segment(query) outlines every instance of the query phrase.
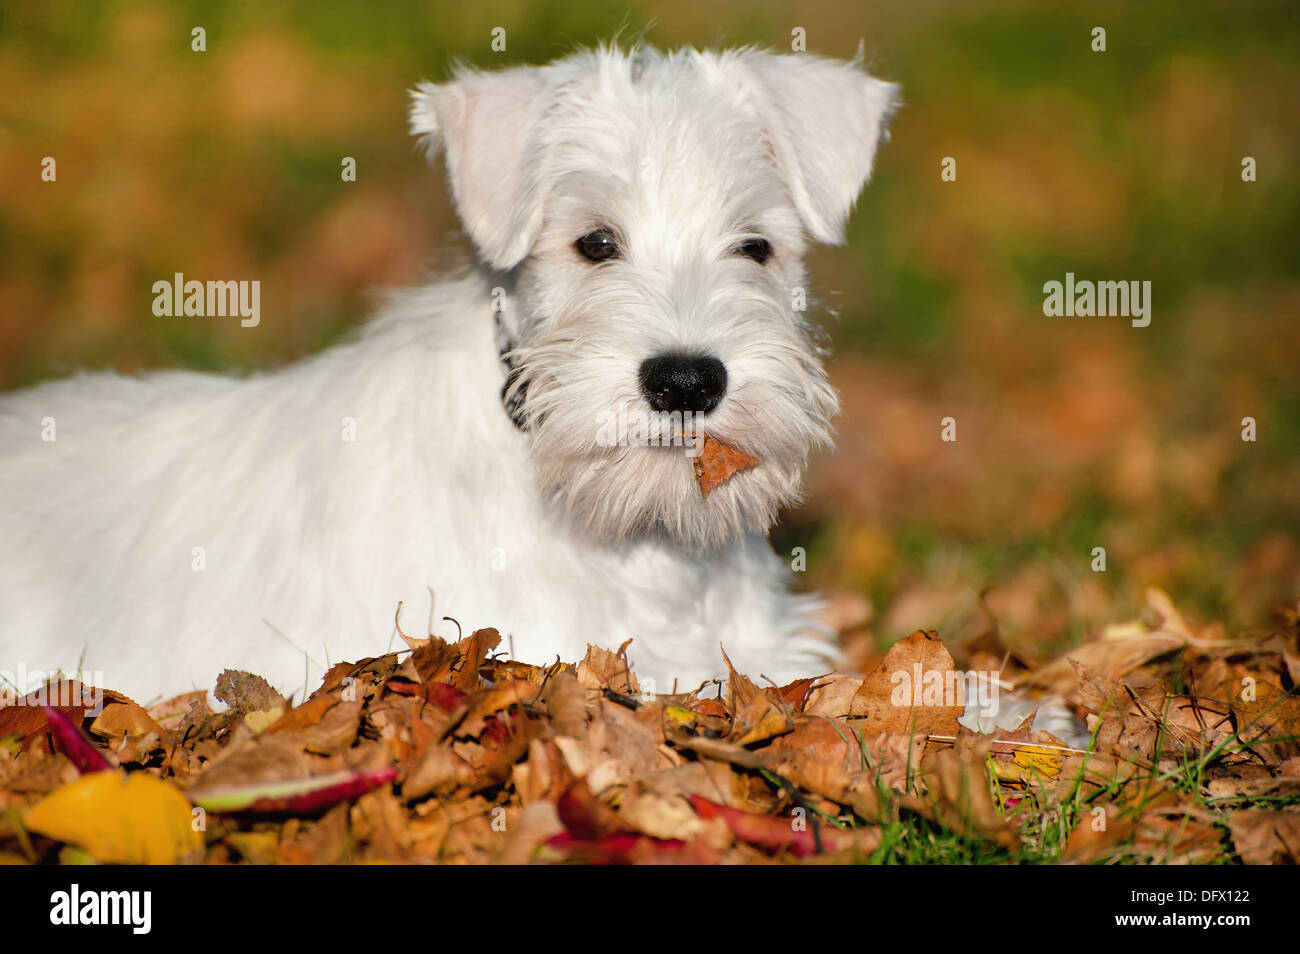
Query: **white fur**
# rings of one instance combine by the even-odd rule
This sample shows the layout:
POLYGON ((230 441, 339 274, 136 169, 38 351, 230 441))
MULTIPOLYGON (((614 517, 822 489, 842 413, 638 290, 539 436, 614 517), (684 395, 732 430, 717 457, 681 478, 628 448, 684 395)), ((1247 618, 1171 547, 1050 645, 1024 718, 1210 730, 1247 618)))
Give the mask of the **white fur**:
POLYGON ((581 658, 588 642, 615 649, 630 637, 633 666, 662 692, 724 674, 720 643, 740 669, 780 681, 825 670, 827 646, 810 634, 810 599, 791 594, 788 570, 763 538, 778 508, 796 499, 809 448, 828 443, 836 403, 804 316, 791 310, 791 289, 803 285, 804 233, 833 242, 868 174, 895 92, 848 63, 746 50, 716 53, 596 50, 544 66, 485 74, 461 69, 449 83, 416 90, 411 123, 432 154, 445 150, 456 206, 484 264, 472 275, 396 295, 356 339, 282 370, 241 380, 179 372, 81 375, 0 400, 0 670, 81 668, 140 698, 208 685, 224 666, 258 671, 287 692, 313 688, 327 664, 388 650, 399 600, 405 632, 423 636, 429 614, 439 635, 496 625, 514 657, 538 663, 581 658), (730 386, 706 429, 760 461, 703 499, 682 448, 599 446, 598 415, 643 406, 636 374, 643 359, 677 346, 722 359, 730 386), (517 429, 503 409, 499 335, 513 343, 528 432, 517 429), (574 239, 602 224, 621 236, 625 257, 596 267, 574 254, 574 239), (737 240, 759 233, 775 248, 766 267, 730 253, 737 240), (44 418, 56 419, 57 442, 39 439, 44 418), (344 418, 355 420, 356 441, 341 439, 344 418), (206 569, 194 570, 194 548, 203 548, 206 569), (504 310, 495 331, 493 289, 504 310))

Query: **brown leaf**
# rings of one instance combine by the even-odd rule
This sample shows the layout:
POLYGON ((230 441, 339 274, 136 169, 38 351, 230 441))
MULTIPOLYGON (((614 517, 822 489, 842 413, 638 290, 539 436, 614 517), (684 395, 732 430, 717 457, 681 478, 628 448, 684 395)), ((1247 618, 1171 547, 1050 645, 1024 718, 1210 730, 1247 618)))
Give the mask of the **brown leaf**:
POLYGON ((123 764, 146 761, 151 754, 162 749, 165 732, 145 709, 133 702, 109 703, 89 727, 91 733, 105 740, 116 758, 123 764))
POLYGON ((863 680, 851 703, 851 715, 863 717, 859 727, 867 734, 887 733, 957 735, 958 721, 964 710, 964 682, 954 667, 951 655, 935 634, 918 630, 894 644, 878 667, 863 680))
POLYGON ((1078 697, 1081 704, 1101 719, 1096 734, 1096 749, 1126 758, 1137 756, 1148 761, 1168 756, 1200 755, 1228 740, 1234 731, 1231 710, 1221 702, 1207 697, 1168 694, 1160 685, 1137 688, 1095 673, 1075 662, 1079 672, 1078 697))
POLYGON ((1100 806, 1080 813, 1079 822, 1069 836, 1059 861, 1063 864, 1090 864, 1107 860, 1120 853, 1118 846, 1130 840, 1136 828, 1134 822, 1122 820, 1114 806, 1100 806))
POLYGON ((477 738, 482 731, 489 717, 499 711, 532 702, 539 695, 539 687, 527 680, 512 680, 486 688, 470 696, 466 701, 466 713, 455 729, 456 735, 477 738))
MULTIPOLYGON (((501 643, 500 633, 494 628, 484 628, 477 631, 454 645, 459 657, 447 679, 452 685, 468 692, 477 688, 480 684, 479 669, 488 654, 501 643)), ((444 681, 436 677, 432 681, 444 681)))
POLYGON ((1081 813, 1079 823, 1069 837, 1061 859, 1061 863, 1084 864, 1129 861, 1163 864, 1202 864, 1221 856, 1221 837, 1202 809, 1184 799, 1179 793, 1166 789, 1139 800, 1143 813, 1137 820, 1121 817, 1116 805, 1096 806, 1105 810, 1104 816, 1092 811, 1081 813))
POLYGON ((529 804, 524 808, 514 826, 509 828, 505 845, 496 861, 504 865, 519 865, 529 862, 541 846, 549 839, 565 830, 553 803, 548 801, 540 801, 529 804))
POLYGON ((757 467, 757 460, 745 452, 719 441, 708 435, 694 438, 703 441, 701 452, 693 458, 693 471, 702 495, 706 499, 711 492, 729 480, 736 474, 757 467))
POLYGON ((410 771, 402 785, 402 795, 408 802, 432 794, 442 797, 448 796, 460 788, 468 790, 475 780, 474 767, 457 755, 450 746, 438 745, 429 747, 410 771))
POLYGON ((554 802, 573 780, 562 755, 553 741, 534 738, 530 743, 526 760, 514 764, 512 771, 512 782, 521 802, 526 806, 538 801, 554 802))
POLYGON ((327 695, 341 689, 344 701, 361 700, 367 697, 376 685, 380 685, 400 669, 409 666, 409 660, 404 662, 398 653, 394 652, 380 657, 369 657, 354 663, 338 663, 331 667, 324 676, 322 685, 310 695, 308 701, 322 695, 327 695))
POLYGON ((286 700, 262 677, 248 672, 226 669, 218 677, 214 694, 217 699, 225 703, 233 710, 240 712, 266 712, 278 708, 282 710, 287 708, 286 700))
POLYGON ((328 696, 318 696, 287 713, 264 731, 269 734, 278 733, 291 734, 306 751, 323 755, 333 754, 351 747, 356 739, 359 728, 363 706, 361 702, 343 702, 328 696))
POLYGON ((1014 826, 999 811, 992 798, 982 746, 977 746, 965 751, 947 749, 927 753, 922 762, 922 774, 925 790, 921 796, 903 796, 901 803, 922 813, 944 828, 993 841, 1004 847, 1013 848, 1019 843, 1019 836, 1014 826))
POLYGON ((587 694, 573 670, 563 668, 553 673, 546 683, 542 693, 542 699, 557 733, 581 739, 586 737, 587 729, 587 694))
POLYGON ((810 691, 804 710, 805 714, 834 718, 850 716, 853 700, 864 681, 863 677, 844 673, 832 673, 817 680, 810 691))
POLYGON ((461 658, 461 653, 457 646, 452 645, 437 637, 421 642, 408 659, 416 670, 419 680, 424 683, 447 682, 454 668, 456 668, 461 658))
POLYGON ((1300 697, 1286 693, 1272 683, 1260 682, 1253 687, 1253 699, 1243 700, 1240 693, 1231 700, 1241 740, 1270 765, 1278 765, 1286 760, 1300 756, 1300 697))
POLYGON ((679 793, 663 794, 652 791, 645 791, 638 786, 624 795, 619 807, 620 816, 640 832, 655 838, 686 840, 697 835, 704 835, 712 840, 717 848, 727 847, 731 840, 729 834, 719 840, 715 830, 718 826, 711 825, 692 809, 687 797, 679 793))
POLYGON ((46 729, 46 718, 42 705, 49 705, 65 714, 75 725, 80 726, 88 713, 97 707, 115 702, 131 702, 128 698, 120 694, 84 685, 76 680, 62 680, 39 687, 20 699, 13 699, 0 709, 0 737, 20 736, 24 748, 43 737, 46 729))
POLYGON ((781 754, 785 759, 806 759, 814 761, 837 764, 849 771, 861 769, 863 757, 856 732, 849 726, 837 726, 829 718, 815 717, 797 722, 792 732, 774 740, 770 751, 781 754))
POLYGON ((249 733, 241 741, 232 743, 205 767, 188 789, 191 799, 200 799, 210 792, 241 787, 261 782, 285 781, 306 778, 312 774, 309 760, 296 739, 284 734, 254 736, 249 733))
POLYGON ((585 657, 577 666, 577 680, 586 688, 601 690, 610 689, 625 695, 634 696, 639 695, 640 689, 636 676, 630 670, 623 655, 589 644, 585 657))
POLYGON ((1234 813, 1228 817, 1227 822, 1237 853, 1246 864, 1300 864, 1300 813, 1292 812, 1255 810, 1242 810, 1234 813))
POLYGON ((409 860, 414 837, 405 808, 388 785, 362 795, 350 807, 350 833, 353 839, 361 845, 363 857, 385 861, 398 861, 409 860))
POLYGON ((1187 641, 1184 637, 1168 633, 1141 633, 1136 633, 1112 640, 1103 639, 1087 643, 1037 669, 1026 677, 1023 684, 1074 701, 1079 679, 1076 667, 1080 666, 1106 679, 1115 680, 1123 677, 1149 661, 1186 645, 1187 641))
POLYGON ((797 680, 780 688, 769 688, 765 690, 768 694, 790 706, 794 712, 802 712, 814 685, 818 681, 816 677, 797 680))
POLYGON ((351 840, 348 827, 351 806, 346 803, 341 803, 326 811, 319 819, 309 820, 290 819, 282 828, 282 841, 277 853, 282 863, 299 865, 316 864, 337 864, 346 860, 351 840))
POLYGON ((206 707, 207 690, 196 690, 174 696, 147 707, 147 714, 166 732, 173 732, 180 728, 194 704, 199 703, 206 707))
POLYGON ((747 746, 790 731, 794 726, 792 708, 789 704, 756 686, 745 676, 737 672, 724 651, 723 656, 729 670, 728 689, 728 707, 732 714, 732 723, 729 740, 740 746, 747 746))

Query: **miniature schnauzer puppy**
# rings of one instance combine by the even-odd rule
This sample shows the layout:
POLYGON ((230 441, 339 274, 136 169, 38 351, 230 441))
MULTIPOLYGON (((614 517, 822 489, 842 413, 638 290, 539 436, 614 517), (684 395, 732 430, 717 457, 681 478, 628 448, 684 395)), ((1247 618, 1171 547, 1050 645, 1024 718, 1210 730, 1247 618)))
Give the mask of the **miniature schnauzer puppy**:
POLYGON ((455 206, 480 261, 470 274, 396 295, 353 340, 280 370, 240 379, 167 370, 137 377, 90 373, 9 395, 0 405, 0 670, 79 672, 143 699, 209 686, 223 667, 259 672, 284 692, 311 691, 329 664, 382 653, 392 644, 398 603, 407 635, 443 635, 494 625, 514 658, 540 664, 581 659, 589 643, 625 651, 636 674, 660 692, 726 675, 722 649, 740 671, 780 681, 827 671, 833 653, 813 620, 815 599, 792 592, 790 569, 765 538, 779 509, 797 500, 809 450, 829 446, 837 404, 804 303, 806 242, 838 243, 897 101, 896 86, 869 77, 857 63, 747 49, 717 52, 596 49, 538 67, 456 72, 449 81, 415 89, 410 124, 430 158, 443 154, 455 206))

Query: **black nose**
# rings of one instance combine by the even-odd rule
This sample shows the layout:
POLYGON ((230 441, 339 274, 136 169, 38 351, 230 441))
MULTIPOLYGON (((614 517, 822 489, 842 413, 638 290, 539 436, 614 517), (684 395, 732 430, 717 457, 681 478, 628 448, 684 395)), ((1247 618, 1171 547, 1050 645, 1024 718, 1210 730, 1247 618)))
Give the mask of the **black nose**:
POLYGON ((693 356, 678 354, 663 354, 645 360, 640 367, 640 382, 649 404, 658 412, 687 411, 706 414, 715 409, 726 391, 727 379, 726 368, 719 359, 708 356, 693 356))

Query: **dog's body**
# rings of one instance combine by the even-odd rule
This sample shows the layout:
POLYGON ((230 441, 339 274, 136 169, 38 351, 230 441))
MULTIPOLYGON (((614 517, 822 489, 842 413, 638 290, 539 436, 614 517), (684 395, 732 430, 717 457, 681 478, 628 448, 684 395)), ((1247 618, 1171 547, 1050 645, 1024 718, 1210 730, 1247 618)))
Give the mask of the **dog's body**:
POLYGON ((536 490, 526 436, 503 413, 487 283, 479 276, 398 297, 358 340, 279 372, 243 381, 177 372, 136 379, 92 374, 8 397, 4 425, 6 507, 2 594, 6 662, 102 672, 110 685, 146 694, 208 686, 221 665, 263 673, 283 690, 303 686, 305 652, 312 657, 310 679, 320 679, 320 664, 378 654, 389 647, 397 603, 404 599, 403 630, 423 637, 433 589, 436 632, 455 637, 446 615, 468 628, 491 625, 510 636, 514 657, 537 662, 581 659, 587 642, 615 648, 630 636, 637 671, 694 684, 718 672, 720 642, 733 657, 778 678, 802 670, 795 635, 807 623, 802 604, 788 593, 788 571, 759 534, 695 555, 660 537, 597 545, 548 514, 536 490), (45 416, 57 422, 57 440, 48 444, 30 437, 45 416), (419 381, 424 401, 409 400, 411 381, 419 381), (340 436, 355 421, 354 441, 340 436))
POLYGON ((456 635, 445 616, 466 627, 497 626, 515 657, 537 663, 581 658, 588 642, 615 648, 631 637, 630 660, 661 692, 725 674, 720 644, 740 669, 782 680, 825 670, 827 646, 810 634, 812 600, 791 593, 788 569, 764 539, 777 508, 795 499, 808 449, 827 442, 835 401, 801 310, 803 233, 832 242, 868 173, 894 91, 846 63, 744 51, 720 54, 599 51, 540 68, 469 74, 417 91, 412 124, 433 150, 445 149, 457 207, 484 264, 472 275, 397 296, 355 340, 282 370, 241 380, 169 371, 136 378, 89 374, 6 397, 0 407, 0 669, 87 671, 140 698, 208 686, 222 667, 251 669, 287 692, 313 688, 323 665, 387 650, 399 601, 406 633, 456 635), (642 412, 648 402, 656 412, 695 412, 707 433, 752 455, 759 463, 703 497, 684 449, 602 441, 598 434, 611 412, 642 412), (667 385, 647 369, 654 357, 671 363, 667 385))

